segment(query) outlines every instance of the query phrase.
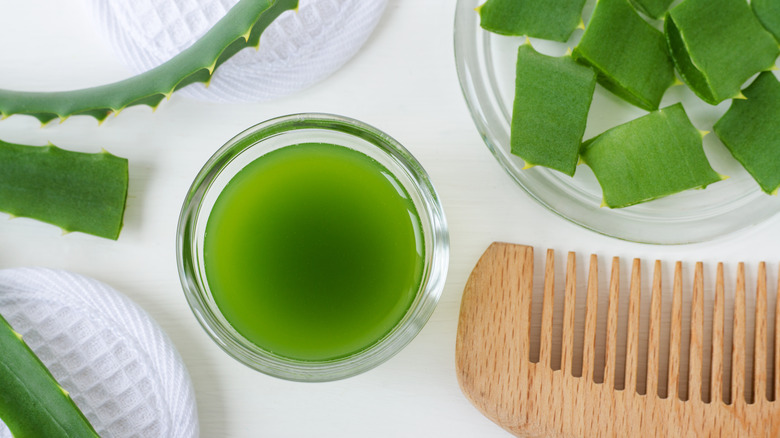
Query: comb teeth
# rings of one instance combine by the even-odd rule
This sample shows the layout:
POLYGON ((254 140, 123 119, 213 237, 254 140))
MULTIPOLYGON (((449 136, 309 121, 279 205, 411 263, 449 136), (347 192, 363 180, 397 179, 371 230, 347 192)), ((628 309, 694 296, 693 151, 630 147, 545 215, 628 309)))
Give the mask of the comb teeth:
MULTIPOLYGON (((766 264, 759 264, 756 293, 753 357, 748 357, 747 346, 745 268, 743 263, 738 264, 732 322, 725 321, 726 294, 723 263, 717 265, 712 308, 711 344, 705 349, 705 296, 704 265, 700 262, 695 264, 690 300, 690 319, 688 327, 684 325, 684 279, 682 262, 675 262, 672 286, 671 319, 668 329, 668 339, 662 339, 663 280, 662 263, 656 260, 653 267, 647 327, 646 361, 640 364, 642 297, 642 262, 638 259, 633 259, 628 286, 627 323, 624 330, 625 357, 619 357, 620 324, 619 320, 621 293, 620 258, 613 257, 610 270, 606 322, 605 351, 597 352, 597 326, 599 311, 599 276, 597 255, 591 255, 588 269, 582 338, 575 336, 576 303, 577 299, 576 256, 572 251, 567 256, 563 306, 560 369, 569 375, 598 383, 597 355, 604 354, 603 383, 614 389, 634 391, 638 393, 706 402, 721 400, 727 403, 750 404, 763 399, 772 400, 780 387, 780 361, 773 361, 771 382, 768 370, 766 264), (730 353, 725 345, 725 323, 731 323, 732 339, 730 353), (576 342, 581 342, 581 373, 573 365, 578 362, 575 353, 576 342), (722 381, 730 364, 730 387, 725 388, 722 381), (710 354, 709 361, 703 360, 706 349, 710 354), (745 379, 750 373, 753 377, 749 385, 745 379)), ((539 351, 540 364, 552 369, 555 344, 553 337, 553 324, 556 288, 555 279, 555 254, 549 249, 546 256, 539 351)), ((775 351, 780 352, 780 317, 774 328, 775 351)), ((531 327, 529 316, 522 328, 531 327)), ((780 300, 774 310, 780 316, 780 300)))
POLYGON ((754 344, 753 377, 754 377, 753 390, 753 402, 763 399, 769 400, 774 395, 768 392, 767 381, 767 354, 766 350, 767 344, 767 297, 766 268, 765 263, 761 262, 758 268, 758 273, 756 291, 756 298, 754 344))
POLYGON ((724 266, 718 263, 714 284, 709 284, 704 264, 696 263, 689 276, 679 261, 673 265, 673 276, 664 282, 663 264, 657 260, 644 276, 642 263, 636 258, 622 283, 620 260, 613 257, 609 271, 600 280, 598 258, 590 256, 585 287, 578 291, 576 255, 569 253, 565 262, 565 282, 555 284, 555 253, 547 250, 544 285, 539 287, 541 302, 534 295, 534 256, 532 247, 495 242, 481 257, 464 288, 456 344, 456 375, 464 393, 485 415, 518 437, 632 437, 637 436, 780 437, 780 404, 775 400, 780 392, 780 300, 776 301, 774 318, 769 320, 766 264, 758 265, 754 310, 748 306, 744 263, 737 266, 735 280, 724 281, 724 266), (643 291, 643 276, 651 280, 643 291))

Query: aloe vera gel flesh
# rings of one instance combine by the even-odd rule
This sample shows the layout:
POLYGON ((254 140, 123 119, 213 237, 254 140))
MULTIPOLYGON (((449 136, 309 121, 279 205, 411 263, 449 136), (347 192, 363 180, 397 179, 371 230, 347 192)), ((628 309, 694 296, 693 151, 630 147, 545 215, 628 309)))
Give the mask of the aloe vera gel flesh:
POLYGON ((345 147, 322 143, 306 143, 281 148, 263 155, 239 171, 221 192, 209 216, 204 241, 204 264, 209 287, 218 308, 234 329, 257 346, 274 354, 295 360, 316 361, 340 358, 359 352, 383 338, 404 316, 414 300, 421 281, 424 264, 423 237, 418 213, 407 192, 387 169, 367 155, 345 147))

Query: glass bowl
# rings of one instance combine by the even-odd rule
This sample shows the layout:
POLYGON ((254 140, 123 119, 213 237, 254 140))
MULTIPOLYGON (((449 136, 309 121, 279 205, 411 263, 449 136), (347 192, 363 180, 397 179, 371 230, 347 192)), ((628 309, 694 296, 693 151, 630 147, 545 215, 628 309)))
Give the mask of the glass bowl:
POLYGON ((177 260, 180 279, 188 302, 196 318, 211 338, 228 354, 249 367, 273 376, 295 381, 325 381, 341 379, 367 371, 392 357, 413 339, 430 317, 442 292, 448 264, 449 250, 448 230, 440 201, 425 171, 412 155, 397 141, 375 128, 355 120, 339 116, 323 114, 299 114, 280 117, 253 126, 230 140, 212 156, 196 177, 183 204, 177 232, 177 260), (368 156, 389 170, 410 196, 420 216, 424 254, 422 277, 413 302, 400 321, 383 337, 371 345, 348 356, 329 360, 311 361, 288 358, 263 349, 241 335, 222 314, 213 297, 206 278, 203 247, 207 220, 216 200, 229 181, 245 166, 268 153, 287 146, 311 142, 327 143, 352 149, 368 156))
MULTIPOLYGON (((485 0, 458 0, 454 28, 455 61, 461 87, 473 119, 488 148, 506 171, 531 197, 561 217, 598 233, 630 241, 659 244, 679 244, 706 241, 760 222, 780 212, 780 198, 764 194, 752 178, 731 156, 713 133, 704 138, 705 153, 714 169, 730 179, 713 184, 704 190, 690 190, 661 199, 621 209, 601 207, 601 188, 589 167, 579 165, 573 178, 541 166, 523 170, 524 161, 510 152, 510 124, 514 90, 516 54, 518 46, 525 41, 525 37, 507 37, 484 31, 479 25, 479 17, 475 9, 485 0)), ((623 101, 597 85, 588 119, 585 140, 610 128, 646 114, 646 112, 623 101)), ((713 107, 701 101, 684 86, 675 86, 666 91, 661 108, 680 101, 699 130, 711 131, 713 125, 729 107, 730 100, 713 107)), ((567 43, 560 43, 531 39, 534 48, 547 55, 560 56, 576 45, 583 32, 577 29, 567 43)), ((595 2, 587 1, 583 15, 586 23, 595 2)))

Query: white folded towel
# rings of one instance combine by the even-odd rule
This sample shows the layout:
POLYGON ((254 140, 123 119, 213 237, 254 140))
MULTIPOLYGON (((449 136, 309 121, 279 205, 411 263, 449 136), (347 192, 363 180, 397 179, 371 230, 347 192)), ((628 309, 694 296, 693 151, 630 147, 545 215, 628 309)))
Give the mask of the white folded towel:
MULTIPOLYGON (((286 11, 266 29, 262 36, 259 50, 247 49, 237 54, 218 69, 208 88, 201 84, 194 84, 182 90, 183 94, 206 100, 258 102, 284 96, 310 86, 332 74, 352 57, 364 43, 377 24, 388 0, 300 0, 298 11, 286 11)), ((100 31, 113 47, 123 62, 136 73, 148 70, 175 56, 205 33, 238 0, 88 0, 100 31)))
MULTIPOLYGON (((199 432, 197 413, 192 383, 180 357, 170 340, 148 314, 128 298, 106 285, 93 279, 68 272, 39 268, 0 269, 0 313, 25 340, 58 381, 68 392, 102 438, 196 438, 199 432)), ((0 438, 11 438, 10 430, 0 421, 0 438)))

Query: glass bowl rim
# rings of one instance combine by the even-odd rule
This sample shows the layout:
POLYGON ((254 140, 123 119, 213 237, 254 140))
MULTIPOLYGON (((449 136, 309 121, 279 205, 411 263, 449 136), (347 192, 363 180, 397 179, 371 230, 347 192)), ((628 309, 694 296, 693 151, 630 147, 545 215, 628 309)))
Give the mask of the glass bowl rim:
POLYGON ((494 118, 503 113, 496 102, 498 98, 485 90, 496 92, 495 84, 489 81, 493 65, 484 65, 478 61, 483 57, 494 59, 492 54, 483 55, 488 40, 508 37, 490 33, 479 28, 478 14, 474 13, 474 7, 479 4, 479 0, 457 0, 454 17, 453 36, 455 67, 461 91, 472 120, 484 144, 499 164, 515 183, 532 199, 556 215, 583 228, 605 236, 631 242, 658 245, 684 245, 731 238, 780 214, 780 202, 762 193, 757 184, 746 191, 729 196, 734 199, 729 205, 716 204, 717 210, 711 207, 701 211, 688 212, 686 217, 667 217, 662 214, 654 216, 635 209, 644 209, 648 205, 642 204, 617 212, 594 205, 584 205, 583 199, 576 196, 581 186, 574 183, 566 185, 569 193, 556 192, 557 187, 545 185, 557 172, 548 169, 536 167, 525 172, 518 172, 503 140, 505 125, 497 126, 494 118), (749 204, 751 214, 745 214, 744 204, 749 204), (706 214, 707 219, 698 219, 706 214), (480 40, 478 32, 485 38, 480 40))
MULTIPOLYGON (((385 362, 401 350, 416 336, 433 313, 443 290, 449 259, 449 237, 447 223, 440 200, 426 172, 412 154, 396 140, 375 127, 351 118, 327 113, 300 113, 273 118, 249 127, 229 140, 209 158, 193 180, 182 205, 176 236, 177 267, 180 280, 187 302, 197 321, 215 343, 230 356, 249 367, 266 374, 288 380, 313 382, 338 380, 365 372, 385 362), (214 314, 214 308, 208 304, 208 287, 203 288, 197 262, 196 228, 204 198, 223 169, 244 152, 262 145, 264 141, 286 133, 308 129, 324 130, 357 138, 366 143, 365 147, 374 148, 396 165, 398 169, 388 169, 394 176, 403 171, 411 183, 411 187, 399 180, 408 192, 414 191, 419 198, 418 212, 423 225, 423 245, 430 239, 430 248, 426 247, 423 277, 413 303, 402 318, 391 331, 374 343, 353 354, 336 359, 321 361, 306 361, 287 358, 264 350, 243 337, 232 327, 226 327, 214 314)), ((291 142, 280 147, 287 147, 300 142, 291 142)), ((270 151, 264 150, 255 160, 270 151)))

